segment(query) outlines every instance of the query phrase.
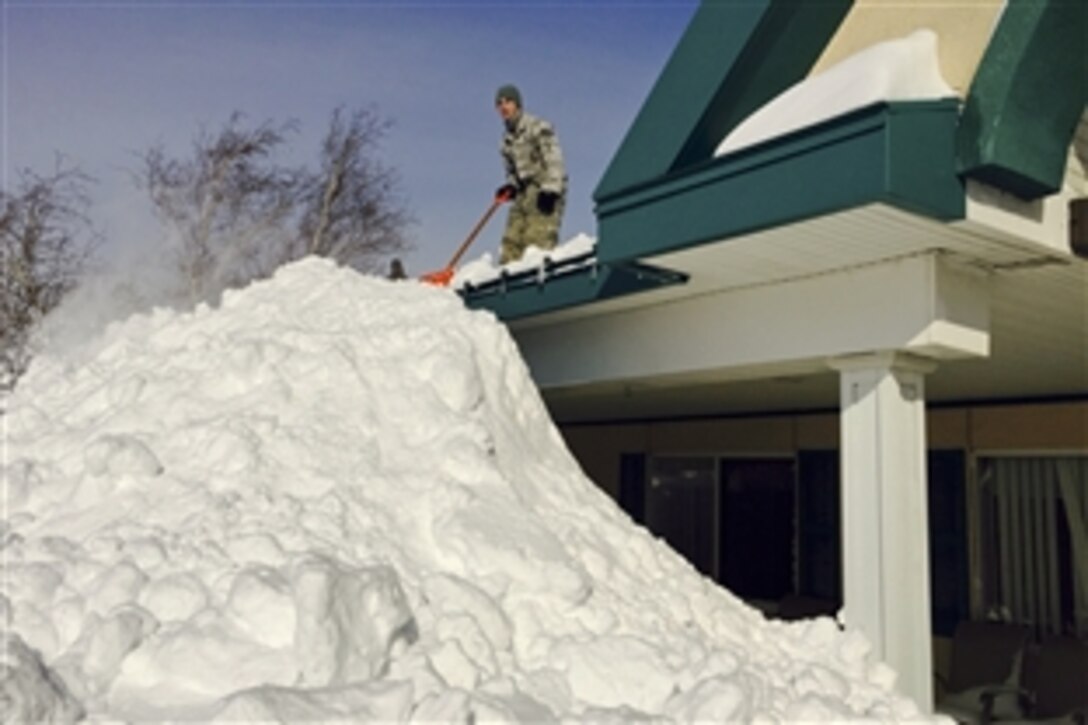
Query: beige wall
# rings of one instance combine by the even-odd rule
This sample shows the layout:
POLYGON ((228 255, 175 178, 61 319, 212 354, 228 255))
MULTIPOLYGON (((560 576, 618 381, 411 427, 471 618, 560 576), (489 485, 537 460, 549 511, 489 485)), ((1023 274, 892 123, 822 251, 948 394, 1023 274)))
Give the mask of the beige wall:
POLYGON ((560 428, 568 447, 579 462, 587 476, 594 481, 614 498, 618 497, 619 485, 619 460, 622 453, 640 452, 649 451, 649 425, 625 425, 623 426, 583 426, 560 428))
POLYGON ((980 451, 1025 450, 1029 451, 1050 449, 1065 450, 1088 450, 1088 404, 1080 403, 1065 404, 1022 406, 1000 406, 970 409, 970 420, 971 448, 980 451))
POLYGON ((926 418, 927 436, 929 448, 968 448, 970 439, 969 432, 969 422, 970 414, 967 409, 941 409, 928 411, 926 418))
POLYGON ((776 418, 730 419, 681 423, 661 423, 650 427, 650 453, 715 453, 763 454, 790 452, 794 447, 793 420, 787 417, 776 418))
POLYGON ((817 73, 855 53, 879 42, 903 37, 918 29, 926 28, 934 31, 938 37, 938 56, 942 76, 961 96, 965 96, 1005 4, 1004 0, 879 0, 857 0, 812 71, 817 73))

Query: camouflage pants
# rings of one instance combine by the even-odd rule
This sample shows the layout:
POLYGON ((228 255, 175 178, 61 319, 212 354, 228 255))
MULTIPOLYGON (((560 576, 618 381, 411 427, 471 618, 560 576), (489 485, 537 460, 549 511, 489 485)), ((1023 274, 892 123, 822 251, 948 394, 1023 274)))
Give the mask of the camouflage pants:
POLYGON ((565 196, 561 195, 557 201, 554 211, 549 215, 542 214, 537 207, 537 200, 540 189, 534 185, 530 185, 520 192, 513 201, 508 214, 507 223, 502 240, 500 263, 505 264, 519 260, 529 246, 535 246, 545 249, 553 249, 558 242, 558 235, 565 204, 565 196))

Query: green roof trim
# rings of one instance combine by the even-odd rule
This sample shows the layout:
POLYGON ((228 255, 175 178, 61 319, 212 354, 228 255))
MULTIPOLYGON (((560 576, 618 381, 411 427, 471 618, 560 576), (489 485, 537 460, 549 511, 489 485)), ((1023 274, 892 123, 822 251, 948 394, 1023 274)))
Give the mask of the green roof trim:
POLYGON ((690 165, 711 158, 721 140, 752 112, 807 75, 852 5, 852 0, 703 0, 593 194, 598 202, 690 165))
POLYGON ((968 96, 957 141, 960 171, 964 176, 995 186, 1029 201, 1058 192, 1064 179, 1068 150, 1088 99, 1088 3, 1083 0, 1009 0, 977 71, 968 96))
POLYGON ((930 101, 880 102, 709 161, 598 205, 598 260, 606 265, 641 259, 879 201, 941 220, 963 219, 965 212, 964 186, 956 174, 954 149, 958 110, 956 98, 930 101))
POLYGON ((650 290, 687 281, 687 275, 637 263, 618 265, 600 265, 591 253, 578 259, 502 277, 478 286, 467 285, 460 292, 469 308, 490 310, 502 320, 507 321, 650 290))

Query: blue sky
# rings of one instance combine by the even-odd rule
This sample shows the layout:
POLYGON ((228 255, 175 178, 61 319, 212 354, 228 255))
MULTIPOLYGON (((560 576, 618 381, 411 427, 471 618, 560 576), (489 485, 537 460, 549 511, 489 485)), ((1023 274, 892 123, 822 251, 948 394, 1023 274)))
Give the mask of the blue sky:
MULTIPOLYGON (((559 133, 572 182, 561 238, 595 232, 591 193, 697 6, 696 0, 449 2, 213 2, 1 0, 3 185, 8 189, 20 167, 48 172, 58 151, 99 180, 94 189, 97 216, 114 250, 152 245, 146 202, 128 181, 136 153, 160 142, 183 156, 202 124, 217 129, 236 110, 253 121, 297 119, 301 131, 290 144, 299 161, 315 162, 318 142, 333 108, 373 106, 394 124, 382 147, 382 160, 401 174, 401 190, 418 222, 410 231, 416 248, 404 256, 410 275, 442 267, 485 209, 503 177, 497 149, 501 126, 492 104, 496 87, 510 81, 522 88, 526 109, 551 120, 559 133)), ((500 214, 483 233, 465 259, 497 248, 504 216, 500 214)))

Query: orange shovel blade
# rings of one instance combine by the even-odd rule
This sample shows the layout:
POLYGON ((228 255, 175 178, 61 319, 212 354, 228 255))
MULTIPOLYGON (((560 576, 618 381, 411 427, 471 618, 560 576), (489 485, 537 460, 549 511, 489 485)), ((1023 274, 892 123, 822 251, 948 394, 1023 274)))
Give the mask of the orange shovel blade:
POLYGON ((440 270, 422 275, 419 279, 428 284, 444 287, 447 286, 454 276, 454 270, 451 266, 440 270))

